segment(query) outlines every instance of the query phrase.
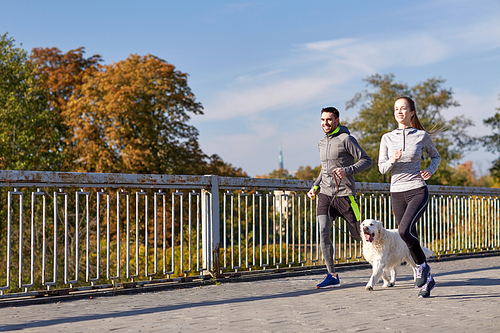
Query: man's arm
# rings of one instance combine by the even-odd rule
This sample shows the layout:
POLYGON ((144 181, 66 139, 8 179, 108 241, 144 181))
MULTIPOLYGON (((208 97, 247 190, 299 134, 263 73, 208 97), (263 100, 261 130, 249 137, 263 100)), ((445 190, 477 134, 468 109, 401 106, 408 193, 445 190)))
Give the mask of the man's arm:
POLYGON ((356 161, 353 165, 347 166, 343 168, 346 175, 352 175, 363 171, 367 169, 372 165, 372 161, 370 157, 366 153, 359 145, 356 139, 350 135, 349 135, 347 139, 345 140, 344 144, 347 151, 353 156, 356 161))
POLYGON ((322 167, 320 171, 320 172, 317 178, 313 184, 312 188, 310 190, 307 194, 309 198, 314 199, 315 196, 317 191, 320 187, 319 184, 321 183, 322 175, 322 167))

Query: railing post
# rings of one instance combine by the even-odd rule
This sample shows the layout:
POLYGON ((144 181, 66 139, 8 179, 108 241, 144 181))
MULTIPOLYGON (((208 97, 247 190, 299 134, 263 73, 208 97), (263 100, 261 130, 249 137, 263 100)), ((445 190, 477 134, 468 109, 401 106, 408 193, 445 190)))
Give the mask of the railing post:
POLYGON ((212 233, 211 231, 212 238, 211 242, 212 246, 212 263, 211 267, 212 275, 219 278, 220 272, 220 227, 219 194, 219 177, 216 175, 212 175, 212 191, 211 195, 212 219, 212 233))
POLYGON ((211 184, 209 190, 205 189, 202 190, 202 252, 203 266, 211 274, 215 276, 219 276, 220 270, 219 252, 220 244, 220 236, 219 227, 220 223, 219 208, 219 177, 216 175, 211 175, 211 184))

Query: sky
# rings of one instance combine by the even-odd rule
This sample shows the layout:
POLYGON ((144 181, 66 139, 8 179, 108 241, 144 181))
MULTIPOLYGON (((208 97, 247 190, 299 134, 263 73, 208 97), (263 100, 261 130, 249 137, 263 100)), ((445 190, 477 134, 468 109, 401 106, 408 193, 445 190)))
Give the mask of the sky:
MULTIPOLYGON (((188 83, 197 100, 204 106, 204 115, 193 115, 189 123, 198 129, 201 148, 208 155, 217 154, 233 166, 240 167, 252 177, 269 173, 279 167, 279 151, 282 146, 284 168, 292 173, 301 166, 315 167, 320 164, 317 143, 323 134, 320 124, 320 110, 328 105, 339 108, 341 119, 354 119, 357 115, 357 108, 346 110, 346 102, 367 87, 364 79, 373 74, 394 74, 395 81, 412 86, 432 78, 446 79, 443 87, 453 89, 454 98, 461 105, 442 111, 448 120, 460 114, 472 119, 475 125, 467 133, 477 136, 491 134, 491 129, 483 125, 483 120, 494 115, 500 105, 500 0, 375 1, 296 1, 292 0, 240 1, 147 1, 106 0, 66 1, 50 1, 0 0, 0 34, 8 33, 17 45, 28 51, 35 47, 56 47, 64 52, 84 46, 88 57, 99 53, 107 65, 125 59, 131 54, 145 55, 152 54, 169 62, 179 70, 189 74, 188 83)), ((486 174, 496 156, 479 147, 465 154, 461 162, 471 160, 478 175, 486 174)))

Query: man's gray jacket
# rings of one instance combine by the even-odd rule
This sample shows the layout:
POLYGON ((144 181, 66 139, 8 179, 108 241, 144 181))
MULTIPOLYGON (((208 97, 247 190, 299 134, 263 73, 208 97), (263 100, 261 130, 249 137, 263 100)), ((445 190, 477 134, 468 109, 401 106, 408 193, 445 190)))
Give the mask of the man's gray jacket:
POLYGON ((318 185, 321 193, 331 196, 356 196, 355 181, 353 175, 362 171, 368 168, 372 165, 371 159, 359 145, 357 141, 350 133, 347 127, 340 125, 331 133, 326 135, 318 142, 321 164, 321 172, 313 185, 316 189, 316 194, 318 185), (344 169, 346 176, 342 179, 335 179, 333 170, 340 167, 344 169))

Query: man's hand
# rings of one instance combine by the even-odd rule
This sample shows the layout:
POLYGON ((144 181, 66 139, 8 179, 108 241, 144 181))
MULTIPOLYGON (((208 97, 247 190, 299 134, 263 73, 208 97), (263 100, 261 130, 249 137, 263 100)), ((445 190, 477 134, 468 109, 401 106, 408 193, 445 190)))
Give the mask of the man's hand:
POLYGON ((343 168, 337 168, 332 171, 334 171, 334 175, 338 177, 340 179, 344 178, 345 176, 345 172, 343 168))
POLYGON ((315 192, 316 192, 314 188, 312 188, 307 194, 307 195, 309 198, 314 200, 315 196, 315 192))

